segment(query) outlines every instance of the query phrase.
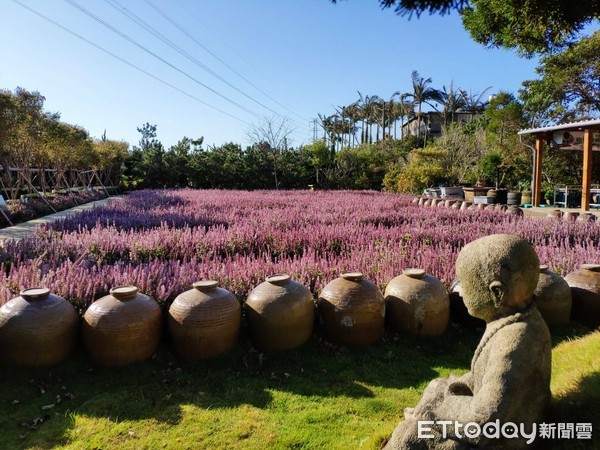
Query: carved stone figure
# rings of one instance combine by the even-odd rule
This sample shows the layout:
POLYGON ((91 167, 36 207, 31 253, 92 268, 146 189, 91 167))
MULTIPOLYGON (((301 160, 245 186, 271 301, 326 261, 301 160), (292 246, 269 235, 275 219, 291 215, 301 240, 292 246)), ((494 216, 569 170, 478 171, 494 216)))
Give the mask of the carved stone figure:
MULTIPOLYGON (((531 434, 533 423, 542 423, 545 410, 550 401, 551 341, 547 326, 532 300, 539 276, 539 260, 531 245, 520 237, 509 235, 492 235, 474 241, 463 248, 457 259, 456 272, 461 284, 463 298, 470 314, 487 322, 486 329, 473 357, 470 372, 462 376, 436 379, 429 383, 417 407, 405 409, 405 420, 398 425, 386 447, 388 449, 419 449, 526 448, 528 438, 519 433, 519 437, 505 438, 502 432, 490 438, 481 433, 469 438, 462 427, 471 422, 482 428, 486 424, 499 421, 500 426, 509 422, 522 426, 526 434, 531 434), (432 429, 419 433, 419 421, 435 421, 427 426, 432 429), (439 421, 451 421, 445 425, 439 421)), ((506 429, 508 435, 517 435, 506 429)), ((476 428, 472 425, 470 435, 476 428)))

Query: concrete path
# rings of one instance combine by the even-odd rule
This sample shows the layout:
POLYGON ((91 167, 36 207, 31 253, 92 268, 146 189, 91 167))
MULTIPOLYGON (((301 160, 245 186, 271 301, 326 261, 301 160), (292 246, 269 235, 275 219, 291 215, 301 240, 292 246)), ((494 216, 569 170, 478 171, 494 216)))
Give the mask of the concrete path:
POLYGON ((104 199, 84 204, 62 211, 49 215, 25 222, 13 226, 0 229, 0 244, 7 240, 14 240, 18 241, 27 236, 30 236, 34 234, 34 229, 39 225, 56 221, 77 213, 95 208, 95 207, 104 205, 112 201, 123 198, 119 196, 113 196, 104 199))

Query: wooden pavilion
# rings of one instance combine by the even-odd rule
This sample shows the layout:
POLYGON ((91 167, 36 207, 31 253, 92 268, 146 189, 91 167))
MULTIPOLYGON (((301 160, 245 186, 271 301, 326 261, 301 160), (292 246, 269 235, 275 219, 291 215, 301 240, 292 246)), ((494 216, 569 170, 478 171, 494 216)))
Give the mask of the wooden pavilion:
POLYGON ((581 209, 589 212, 592 189, 591 183, 592 161, 592 150, 600 151, 600 144, 594 142, 594 134, 600 133, 600 119, 594 119, 547 127, 527 129, 518 132, 519 136, 528 135, 533 135, 535 139, 533 170, 532 179, 532 202, 535 207, 540 205, 542 196, 541 187, 544 142, 548 142, 552 145, 556 145, 567 150, 583 150, 583 171, 581 191, 581 209))

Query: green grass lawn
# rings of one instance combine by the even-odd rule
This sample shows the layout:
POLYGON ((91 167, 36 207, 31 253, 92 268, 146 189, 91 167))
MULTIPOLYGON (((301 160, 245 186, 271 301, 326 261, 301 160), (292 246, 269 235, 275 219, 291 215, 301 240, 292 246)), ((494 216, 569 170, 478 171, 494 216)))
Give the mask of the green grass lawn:
MULTIPOLYGON (((94 367, 82 352, 52 370, 28 370, 3 367, 0 389, 0 448, 321 448, 377 448, 402 417, 403 408, 416 404, 423 389, 432 378, 466 372, 481 333, 452 327, 442 338, 418 339, 389 334, 379 345, 362 348, 335 347, 315 336, 302 348, 294 351, 261 355, 243 345, 224 357, 197 364, 183 364, 169 351, 167 342, 152 361, 120 369, 102 370, 94 367)), ((573 324, 554 331, 553 373, 554 415, 557 421, 594 422, 594 434, 599 434, 600 395, 599 380, 600 332, 591 333, 573 324)), ((555 444, 552 448, 573 448, 572 442, 555 444)))

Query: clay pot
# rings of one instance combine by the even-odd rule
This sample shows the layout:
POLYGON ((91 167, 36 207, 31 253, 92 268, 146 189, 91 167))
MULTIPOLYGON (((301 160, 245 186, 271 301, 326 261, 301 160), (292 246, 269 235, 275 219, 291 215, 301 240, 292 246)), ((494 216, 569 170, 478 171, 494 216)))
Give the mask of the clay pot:
POLYGON ((385 300, 378 287, 373 283, 363 278, 363 274, 359 272, 343 273, 340 278, 338 278, 327 284, 320 293, 318 301, 320 320, 329 339, 335 342, 346 344, 368 345, 376 343, 383 336, 385 315, 385 300))
POLYGON ((553 218, 558 218, 558 219, 562 218, 563 214, 559 209, 554 209, 554 210, 547 213, 546 217, 553 218))
POLYGON ((79 317, 74 307, 62 297, 50 293, 48 288, 33 288, 21 291, 20 296, 12 299, 0 308, 0 359, 5 362, 26 366, 47 366, 55 364, 67 358, 74 348, 77 342, 79 323, 79 317))
POLYGON ((428 207, 431 205, 432 199, 426 199, 423 204, 423 206, 428 207))
POLYGON ((530 191, 522 191, 521 198, 521 204, 523 205, 528 204, 532 204, 532 192, 530 191))
POLYGON ((439 208, 448 207, 452 205, 451 201, 442 199, 442 200, 438 202, 437 207, 439 208), (448 205, 447 202, 450 202, 448 205))
POLYGON ((424 206, 424 205, 427 200, 428 199, 424 197, 420 197, 418 201, 418 205, 420 206, 424 206))
POLYGON ((566 323, 570 320, 572 305, 572 300, 571 289, 567 282, 559 275, 553 272, 549 271, 547 265, 540 265, 540 274, 538 284, 535 293, 537 307, 548 326, 566 323))
POLYGON ((493 205, 479 204, 478 203, 477 207, 479 210, 483 210, 488 208, 488 206, 492 206, 493 205))
POLYGON ((418 204, 420 200, 420 197, 415 197, 414 199, 413 197, 412 204, 418 204))
POLYGON ((480 209, 479 205, 477 204, 472 204, 466 209, 468 210, 475 211, 479 211, 480 209))
POLYGON ((566 221, 575 222, 577 219, 579 215, 579 212, 569 211, 568 211, 564 213, 563 218, 566 221))
POLYGON ((471 316, 463 301, 460 283, 458 279, 455 279, 452 283, 449 290, 450 314, 452 318, 453 322, 463 325, 464 327, 473 329, 478 328, 486 328, 486 323, 484 320, 471 316))
POLYGON ((432 207, 436 207, 442 200, 438 198, 432 198, 429 206, 432 207))
POLYGON ((84 315, 82 333, 84 343, 89 355, 99 366, 122 366, 148 359, 156 352, 161 336, 162 319, 159 305, 149 296, 139 293, 136 286, 125 286, 111 289, 110 294, 99 299, 92 303, 84 315))
POLYGON ((455 210, 459 210, 460 209, 463 202, 461 201, 456 201, 456 202, 452 204, 451 209, 455 210))
POLYGON ((585 223, 588 222, 594 222, 596 221, 596 217, 594 214, 590 213, 582 213, 577 217, 576 221, 585 223))
POLYGON ((405 269, 402 274, 392 279, 386 287, 385 294, 387 316, 391 325, 395 331, 408 333, 421 336, 438 336, 444 333, 447 327, 449 319, 449 298, 445 287, 441 281, 434 277, 425 273, 423 269, 405 269))
POLYGON ((511 205, 507 207, 507 209, 503 212, 507 215, 509 215, 517 217, 523 217, 523 210, 517 206, 511 205))
POLYGON ((447 208, 449 208, 453 206, 456 202, 456 200, 445 200, 443 203, 443 205, 447 208))
POLYGON ((272 276, 252 290, 245 303, 245 309, 249 333, 255 347, 263 351, 276 350, 286 350, 299 347, 309 339, 313 331, 315 315, 313 296, 307 287, 291 279, 290 275, 285 274, 272 276))
POLYGON ((596 327, 600 326, 600 264, 582 264, 579 270, 570 273, 564 278, 571 288, 572 296, 572 319, 591 327, 596 327))
POLYGON ((175 351, 183 358, 189 360, 202 360, 225 353, 234 347, 238 340, 241 326, 241 307, 239 302, 231 292, 218 287, 218 282, 209 280, 195 282, 192 289, 184 292, 175 298, 168 311, 168 327, 175 351))
POLYGON ((463 201, 460 208, 461 211, 468 210, 472 205, 472 203, 467 201, 463 201))

